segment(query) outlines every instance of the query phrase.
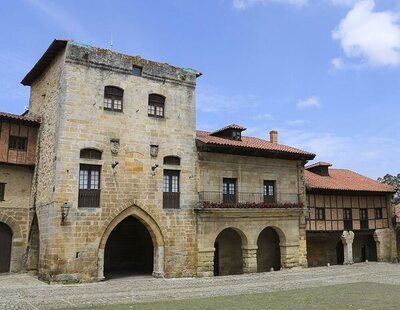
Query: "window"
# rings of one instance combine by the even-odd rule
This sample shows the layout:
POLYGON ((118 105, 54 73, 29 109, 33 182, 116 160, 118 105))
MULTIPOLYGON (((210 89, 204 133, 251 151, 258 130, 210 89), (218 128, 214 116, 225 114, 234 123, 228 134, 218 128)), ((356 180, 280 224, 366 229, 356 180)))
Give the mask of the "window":
POLYGON ((232 138, 235 140, 241 140, 241 132, 237 130, 233 130, 232 133, 232 138))
POLYGON ((78 207, 85 207, 94 208, 100 206, 100 176, 101 166, 95 165, 88 165, 80 164, 79 181, 79 196, 78 207))
POLYGON ((161 95, 155 94, 150 94, 149 96, 148 109, 148 116, 163 118, 164 116, 165 97, 161 95))
POLYGON ((169 165, 180 165, 180 158, 175 156, 167 156, 165 157, 164 158, 163 163, 169 165))
POLYGON ((95 159, 100 160, 102 157, 102 152, 98 150, 94 149, 86 148, 87 149, 82 149, 80 152, 80 158, 89 159, 95 159))
POLYGON ((382 208, 375 208, 375 219, 381 219, 383 218, 382 213, 382 208))
POLYGON ((7 183, 0 183, 0 201, 4 201, 5 195, 5 184, 7 183))
POLYGON ((316 208, 316 219, 319 220, 325 220, 325 209, 321 208, 316 208))
POLYGON ((9 139, 9 149, 12 149, 20 151, 26 151, 27 149, 27 139, 26 137, 10 136, 9 139))
POLYGON ((264 181, 263 188, 263 190, 264 202, 271 203, 276 203, 275 186, 275 181, 264 181))
POLYGON ((123 106, 123 90, 120 88, 112 86, 107 86, 105 87, 104 98, 104 109, 107 110, 119 112, 122 112, 123 106))
POLYGON ((344 230, 351 230, 353 229, 352 220, 352 209, 350 208, 344 208, 343 211, 344 226, 344 230))
POLYGON ((180 171, 178 170, 164 170, 163 183, 163 207, 166 208, 178 209, 180 206, 180 184, 179 179, 180 171))
POLYGON ((223 202, 226 203, 235 203, 237 202, 236 189, 237 180, 234 178, 223 178, 223 202))
POLYGON ((360 211, 360 228, 363 229, 368 229, 368 210, 366 208, 358 210, 360 211))
POLYGON ((135 76, 140 76, 138 77, 142 76, 142 67, 134 65, 133 64, 132 70, 132 74, 135 76))

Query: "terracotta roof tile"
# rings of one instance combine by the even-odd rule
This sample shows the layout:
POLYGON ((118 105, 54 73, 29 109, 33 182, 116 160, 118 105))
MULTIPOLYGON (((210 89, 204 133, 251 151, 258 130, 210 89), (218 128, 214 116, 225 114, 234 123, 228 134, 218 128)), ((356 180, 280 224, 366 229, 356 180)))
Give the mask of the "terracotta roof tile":
POLYGON ((312 172, 305 170, 305 181, 307 189, 337 190, 350 191, 384 192, 389 193, 396 192, 392 186, 382 183, 361 175, 355 172, 349 170, 343 169, 329 169, 329 176, 322 176, 312 172))
POLYGON ((332 164, 325 162, 321 162, 322 161, 312 164, 309 165, 304 168, 308 169, 321 166, 329 167, 333 165, 332 164))
POLYGON ((301 155, 308 159, 313 159, 316 155, 296 148, 280 144, 271 143, 269 141, 253 137, 242 136, 240 140, 234 140, 221 137, 213 136, 209 132, 205 131, 198 131, 196 132, 197 136, 197 140, 206 144, 223 146, 227 146, 241 148, 254 149, 258 150, 275 152, 288 154, 289 155, 301 155))
POLYGON ((214 134, 222 132, 228 129, 234 129, 242 131, 246 130, 246 128, 236 124, 231 124, 227 126, 220 129, 214 131, 210 133, 210 135, 214 135, 214 134))
POLYGON ((40 124, 40 120, 32 117, 20 115, 13 114, 4 112, 0 112, 0 118, 3 118, 15 120, 29 122, 37 124, 40 124))

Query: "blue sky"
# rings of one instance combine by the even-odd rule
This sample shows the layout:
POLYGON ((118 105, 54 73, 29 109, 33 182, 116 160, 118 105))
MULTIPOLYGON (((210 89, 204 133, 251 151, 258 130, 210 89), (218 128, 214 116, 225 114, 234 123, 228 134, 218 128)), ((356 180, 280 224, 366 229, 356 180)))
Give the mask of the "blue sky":
POLYGON ((29 88, 21 85, 20 81, 39 58, 54 38, 66 38, 101 47, 109 47, 113 41, 113 50, 183 67, 192 67, 202 72, 203 76, 198 79, 197 96, 197 129, 212 130, 234 122, 248 128, 245 134, 265 138, 269 129, 279 130, 279 142, 317 153, 317 160, 332 162, 336 168, 348 168, 374 178, 389 173, 400 173, 400 104, 400 4, 394 0, 208 0, 120 1, 116 0, 68 1, 24 0, 26 1, 3 1, 0 23, 0 110, 15 113, 22 113, 29 100, 29 88))

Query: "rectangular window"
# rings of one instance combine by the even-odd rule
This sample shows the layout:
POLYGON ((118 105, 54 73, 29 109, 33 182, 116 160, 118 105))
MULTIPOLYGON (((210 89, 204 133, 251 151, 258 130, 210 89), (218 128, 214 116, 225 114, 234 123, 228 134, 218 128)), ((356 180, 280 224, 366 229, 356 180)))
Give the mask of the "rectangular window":
POLYGON ((382 208, 375 208, 375 219, 382 219, 383 217, 382 212, 382 208))
POLYGON ((9 149, 12 149, 20 151, 26 151, 27 149, 27 139, 26 137, 10 136, 9 139, 9 149))
POLYGON ((165 97, 161 95, 155 94, 150 94, 149 96, 148 109, 148 116, 162 118, 164 117, 165 97))
POLYGON ((368 224, 368 210, 365 208, 359 210, 360 212, 360 228, 363 229, 368 229, 369 225, 368 224))
POLYGON ((0 201, 4 201, 5 195, 5 184, 7 183, 0 183, 0 201))
POLYGON ((352 210, 349 208, 344 208, 343 211, 344 216, 344 220, 351 220, 352 218, 352 210))
POLYGON ((353 229, 352 220, 352 209, 350 208, 344 208, 343 211, 344 229, 345 230, 351 230, 353 229))
POLYGON ((117 87, 111 86, 107 86, 105 87, 104 96, 104 109, 107 110, 118 112, 122 112, 123 108, 123 90, 117 87))
POLYGON ((325 209, 321 208, 316 208, 316 219, 319 220, 325 220, 325 209))
POLYGON ((223 178, 223 202, 226 203, 236 203, 237 201, 237 197, 236 188, 237 180, 234 178, 223 178))
POLYGON ((80 164, 79 181, 79 196, 78 207, 96 208, 100 206, 100 174, 101 166, 95 165, 86 165, 80 164))
POLYGON ((180 206, 180 185, 179 181, 180 171, 178 170, 164 170, 163 183, 163 207, 165 208, 178 209, 180 206))
POLYGON ((275 187, 276 182, 274 181, 267 181, 269 180, 265 181, 264 180, 263 189, 264 202, 269 203, 276 203, 276 185, 275 187))
POLYGON ((140 76, 138 77, 142 76, 142 67, 134 65, 133 64, 132 70, 132 74, 135 76, 140 76))

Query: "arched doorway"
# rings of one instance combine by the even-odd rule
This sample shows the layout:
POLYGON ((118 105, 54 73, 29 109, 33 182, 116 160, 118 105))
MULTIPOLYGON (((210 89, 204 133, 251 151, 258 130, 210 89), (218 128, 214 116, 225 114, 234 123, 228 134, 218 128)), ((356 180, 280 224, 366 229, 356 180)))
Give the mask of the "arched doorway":
POLYGON ((10 272, 11 255, 12 247, 12 232, 11 228, 7 225, 1 222, 0 223, 0 273, 10 272))
POLYGON ((266 227, 260 234, 257 240, 257 272, 263 272, 270 271, 272 267, 275 271, 280 270, 281 266, 280 240, 280 239, 278 234, 272 227, 266 227))
POLYGON ((227 228, 220 233, 217 237, 214 245, 215 249, 214 258, 214 275, 217 276, 237 274, 243 273, 242 241, 241 237, 237 231, 232 228, 227 228))
POLYGON ((153 268, 154 252, 154 248, 151 236, 145 225, 136 218, 132 216, 128 216, 123 220, 113 229, 106 242, 104 256, 104 274, 106 278, 112 278, 124 276, 152 274, 153 268))

